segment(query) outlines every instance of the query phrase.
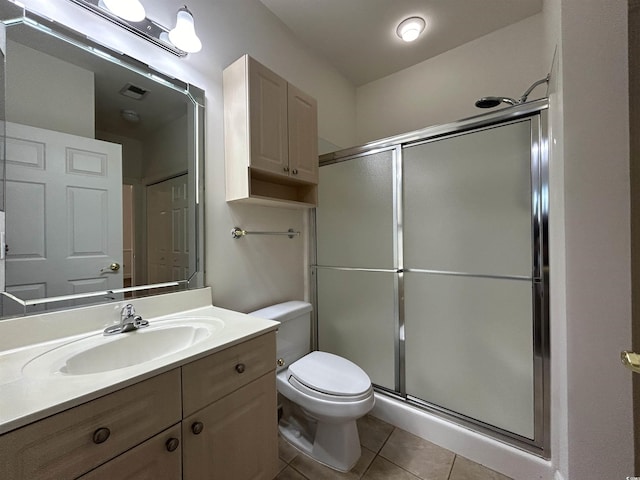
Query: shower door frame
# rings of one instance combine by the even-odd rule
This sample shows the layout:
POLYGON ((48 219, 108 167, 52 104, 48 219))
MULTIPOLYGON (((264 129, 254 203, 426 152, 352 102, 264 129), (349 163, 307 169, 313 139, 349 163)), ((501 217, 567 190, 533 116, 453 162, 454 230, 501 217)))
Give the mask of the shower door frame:
POLYGON ((394 288, 395 337, 394 341, 395 363, 395 391, 374 384, 376 391, 440 417, 482 433, 545 458, 550 458, 550 375, 548 226, 549 204, 548 123, 549 100, 545 98, 447 124, 427 128, 320 156, 320 167, 392 150, 393 162, 393 197, 394 251, 395 269, 374 269, 326 266, 318 265, 316 244, 317 230, 315 209, 310 210, 310 255, 311 299, 313 306, 313 347, 318 348, 318 298, 317 269, 323 269, 390 272, 395 273, 394 288), (531 121, 531 179, 532 287, 533 354, 534 438, 530 439, 435 405, 407 394, 405 374, 404 301, 404 272, 408 271, 403 264, 403 195, 402 154, 404 148, 486 129, 524 121, 531 121))

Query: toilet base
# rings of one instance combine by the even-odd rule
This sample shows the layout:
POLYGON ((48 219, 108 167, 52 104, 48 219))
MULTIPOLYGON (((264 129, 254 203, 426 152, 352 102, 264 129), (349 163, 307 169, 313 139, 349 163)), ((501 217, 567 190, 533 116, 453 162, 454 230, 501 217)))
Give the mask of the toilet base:
POLYGON ((361 450, 356 422, 355 420, 337 424, 319 422, 309 418, 302 418, 298 415, 287 415, 279 421, 279 430, 282 437, 298 450, 320 463, 338 471, 347 472, 353 468, 361 456, 361 450))

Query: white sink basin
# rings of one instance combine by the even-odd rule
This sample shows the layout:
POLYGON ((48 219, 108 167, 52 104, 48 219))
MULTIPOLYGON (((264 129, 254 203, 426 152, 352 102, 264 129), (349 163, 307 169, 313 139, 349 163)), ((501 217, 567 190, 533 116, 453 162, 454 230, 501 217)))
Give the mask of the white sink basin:
POLYGON ((102 373, 130 367, 171 355, 196 345, 224 327, 224 321, 210 317, 196 317, 153 322, 147 327, 130 332, 107 336, 100 333, 68 343, 48 351, 29 361, 23 368, 24 376, 77 375, 84 375, 102 373))

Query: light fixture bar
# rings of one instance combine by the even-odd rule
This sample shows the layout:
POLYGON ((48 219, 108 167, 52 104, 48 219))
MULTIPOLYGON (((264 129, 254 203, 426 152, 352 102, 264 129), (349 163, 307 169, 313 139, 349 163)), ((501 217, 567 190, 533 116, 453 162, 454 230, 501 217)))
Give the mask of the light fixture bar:
POLYGON ((138 22, 130 22, 121 18, 98 6, 99 0, 69 0, 69 1, 82 7, 123 28, 133 34, 148 41, 165 50, 179 57, 185 57, 188 53, 177 48, 168 41, 162 39, 168 36, 169 29, 148 18, 138 22))

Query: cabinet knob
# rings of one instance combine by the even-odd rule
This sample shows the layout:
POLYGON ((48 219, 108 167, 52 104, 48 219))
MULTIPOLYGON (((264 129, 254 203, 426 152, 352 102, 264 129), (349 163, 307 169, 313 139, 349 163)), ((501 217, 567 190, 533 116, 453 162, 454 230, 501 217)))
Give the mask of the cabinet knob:
POLYGON ((284 172, 289 172, 289 168, 290 167, 287 166, 283 167, 284 172))
POLYGON ((277 366, 281 367, 285 365, 285 360, 282 358, 278 358, 276 362, 277 364, 277 366))
POLYGON ((103 443, 109 438, 110 434, 110 430, 105 427, 104 427, 97 429, 93 434, 93 441, 95 444, 99 444, 103 443))
POLYGON ((292 174, 296 175, 298 174, 298 170, 294 168, 292 171, 292 174))
POLYGON ((178 447, 180 442, 177 438, 169 438, 166 443, 166 447, 167 451, 171 452, 175 451, 178 447))
POLYGON ((242 374, 245 370, 246 369, 245 364, 241 363, 240 363, 235 366, 236 373, 242 374))
POLYGON ((204 427, 203 423, 201 422, 194 422, 191 427, 193 433, 196 435, 200 434, 203 431, 204 427))

